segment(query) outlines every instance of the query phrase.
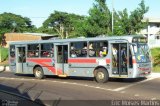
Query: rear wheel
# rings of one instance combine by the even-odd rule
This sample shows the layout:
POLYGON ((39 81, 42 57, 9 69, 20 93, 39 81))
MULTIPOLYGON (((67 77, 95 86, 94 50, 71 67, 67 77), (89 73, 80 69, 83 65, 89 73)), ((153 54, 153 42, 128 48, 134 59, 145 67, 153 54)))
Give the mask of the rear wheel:
POLYGON ((98 68, 97 70, 96 68, 96 73, 95 78, 98 83, 103 83, 107 82, 109 78, 108 71, 106 69, 102 68, 98 68))
POLYGON ((40 67, 36 67, 34 70, 34 74, 37 79, 43 79, 44 77, 43 69, 40 67))

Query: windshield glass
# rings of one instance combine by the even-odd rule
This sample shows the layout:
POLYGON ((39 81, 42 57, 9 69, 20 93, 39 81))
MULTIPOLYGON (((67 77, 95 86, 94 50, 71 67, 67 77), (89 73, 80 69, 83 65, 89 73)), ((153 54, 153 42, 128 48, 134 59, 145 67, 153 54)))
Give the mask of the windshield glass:
POLYGON ((149 59, 150 55, 149 51, 150 53, 149 48, 147 44, 132 44, 135 57, 136 57, 136 61, 139 62, 150 62, 150 57, 149 59))

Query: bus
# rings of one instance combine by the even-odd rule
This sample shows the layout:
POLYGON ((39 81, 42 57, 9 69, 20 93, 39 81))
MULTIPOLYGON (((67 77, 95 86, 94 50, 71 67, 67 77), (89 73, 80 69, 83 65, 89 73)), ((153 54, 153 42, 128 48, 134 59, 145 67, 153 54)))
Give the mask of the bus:
POLYGON ((152 66, 150 50, 147 43, 147 38, 143 36, 130 35, 126 36, 99 37, 89 38, 78 38, 66 39, 46 40, 26 41, 10 42, 9 47, 9 66, 11 71, 16 73, 23 74, 34 74, 35 78, 42 79, 46 75, 55 75, 61 77, 67 77, 71 76, 78 77, 90 77, 95 78, 96 82, 102 83, 107 82, 109 78, 136 78, 145 77, 151 74, 152 66))

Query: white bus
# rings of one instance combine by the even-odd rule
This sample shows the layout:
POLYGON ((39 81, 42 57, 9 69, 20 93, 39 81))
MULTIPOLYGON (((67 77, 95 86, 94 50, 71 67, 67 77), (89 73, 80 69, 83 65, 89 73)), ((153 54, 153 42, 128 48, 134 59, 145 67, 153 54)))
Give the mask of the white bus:
POLYGON ((91 77, 95 78, 97 82, 103 83, 108 81, 109 78, 134 78, 145 77, 151 73, 152 64, 151 61, 151 57, 149 48, 147 44, 147 38, 142 36, 138 36, 128 35, 130 36, 110 37, 106 37, 84 38, 62 39, 54 40, 42 40, 21 42, 11 42, 9 49, 9 60, 10 70, 16 73, 27 74, 34 74, 36 78, 42 79, 46 75, 56 75, 62 77, 72 76, 83 77, 91 77))

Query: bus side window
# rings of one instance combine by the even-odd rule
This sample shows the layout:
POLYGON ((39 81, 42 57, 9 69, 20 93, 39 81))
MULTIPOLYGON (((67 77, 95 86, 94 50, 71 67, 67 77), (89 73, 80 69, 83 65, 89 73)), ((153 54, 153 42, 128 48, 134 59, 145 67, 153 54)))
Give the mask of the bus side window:
POLYGON ((129 68, 133 68, 132 55, 130 48, 129 51, 129 68))
POLYGON ((70 45, 70 57, 74 58, 77 57, 87 57, 87 42, 72 42, 70 45))
POLYGON ((12 45, 10 47, 10 56, 11 58, 15 58, 15 47, 16 46, 12 45))
POLYGON ((39 44, 29 44, 28 46, 27 57, 39 57, 39 44))
POLYGON ((105 57, 107 55, 108 51, 108 45, 107 41, 91 41, 93 42, 89 42, 89 57, 105 57))
POLYGON ((51 43, 44 43, 46 44, 41 44, 41 50, 40 54, 41 52, 41 57, 53 57, 54 52, 53 49, 54 51, 53 44, 51 43))

